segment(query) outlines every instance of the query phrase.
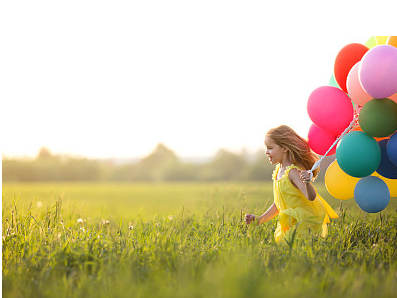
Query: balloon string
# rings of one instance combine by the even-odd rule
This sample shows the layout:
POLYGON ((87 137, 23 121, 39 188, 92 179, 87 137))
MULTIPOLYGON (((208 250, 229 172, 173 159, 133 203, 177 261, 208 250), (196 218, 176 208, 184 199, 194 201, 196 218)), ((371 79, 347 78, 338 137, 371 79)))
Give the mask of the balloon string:
POLYGON ((342 133, 334 142, 326 152, 319 160, 315 162, 311 169, 310 171, 309 169, 310 177, 310 181, 313 177, 313 171, 317 169, 320 165, 321 162, 344 135, 349 132, 356 122, 358 117, 357 113, 356 115, 354 115, 353 119, 349 125, 342 133))

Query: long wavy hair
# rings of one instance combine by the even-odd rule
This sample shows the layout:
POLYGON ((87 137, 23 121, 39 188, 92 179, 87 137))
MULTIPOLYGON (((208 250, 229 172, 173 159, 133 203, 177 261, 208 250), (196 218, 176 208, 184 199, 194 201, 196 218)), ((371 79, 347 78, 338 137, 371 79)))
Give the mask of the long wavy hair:
MULTIPOLYGON (((286 125, 282 125, 271 129, 267 132, 266 136, 274 140, 275 143, 284 148, 288 150, 288 152, 291 163, 299 167, 303 170, 310 170, 314 164, 319 158, 316 153, 313 152, 309 146, 307 141, 296 133, 293 129, 286 125)), ((313 171, 313 178, 316 178, 319 172, 320 168, 313 171)))

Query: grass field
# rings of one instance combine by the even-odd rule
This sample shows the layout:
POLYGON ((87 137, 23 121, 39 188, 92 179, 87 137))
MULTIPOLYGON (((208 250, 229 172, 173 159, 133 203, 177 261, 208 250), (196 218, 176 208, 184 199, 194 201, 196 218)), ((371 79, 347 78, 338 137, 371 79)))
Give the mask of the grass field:
POLYGON ((3 297, 394 297, 397 290, 397 200, 393 199, 388 207, 380 214, 367 214, 359 210, 353 200, 341 202, 330 197, 321 184, 316 185, 319 191, 341 216, 330 224, 328 238, 314 238, 276 245, 272 237, 276 222, 272 221, 260 226, 246 226, 242 221, 243 214, 249 212, 258 214, 264 212, 272 202, 271 183, 239 183, 97 184, 93 183, 3 184, 2 245, 3 297))

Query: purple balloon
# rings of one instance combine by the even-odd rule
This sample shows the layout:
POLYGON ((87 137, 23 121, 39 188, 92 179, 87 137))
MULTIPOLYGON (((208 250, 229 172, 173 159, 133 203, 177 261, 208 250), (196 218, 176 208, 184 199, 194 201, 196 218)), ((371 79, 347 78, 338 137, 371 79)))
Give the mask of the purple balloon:
POLYGON ((359 80, 364 90, 374 98, 380 99, 385 98, 397 92, 397 48, 390 45, 380 45, 372 48, 363 56, 359 68, 359 80))

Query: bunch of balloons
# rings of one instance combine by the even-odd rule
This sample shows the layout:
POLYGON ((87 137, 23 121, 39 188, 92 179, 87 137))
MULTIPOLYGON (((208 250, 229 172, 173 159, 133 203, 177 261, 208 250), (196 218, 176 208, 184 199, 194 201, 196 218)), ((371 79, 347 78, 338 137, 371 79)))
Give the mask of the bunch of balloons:
POLYGON ((313 151, 320 155, 331 155, 336 154, 336 159, 328 168, 325 175, 325 184, 328 191, 332 196, 342 200, 350 199, 354 197, 357 204, 363 211, 370 213, 376 213, 386 209, 391 197, 397 197, 397 36, 376 36, 370 38, 364 45, 357 43, 348 44, 340 50, 336 57, 334 67, 334 73, 330 80, 329 86, 323 86, 316 89, 309 96, 307 107, 309 116, 313 123, 309 129, 308 138, 309 145, 313 151), (328 149, 337 143, 333 149, 328 149))

